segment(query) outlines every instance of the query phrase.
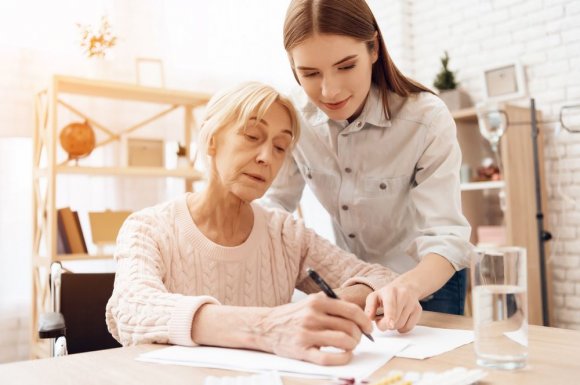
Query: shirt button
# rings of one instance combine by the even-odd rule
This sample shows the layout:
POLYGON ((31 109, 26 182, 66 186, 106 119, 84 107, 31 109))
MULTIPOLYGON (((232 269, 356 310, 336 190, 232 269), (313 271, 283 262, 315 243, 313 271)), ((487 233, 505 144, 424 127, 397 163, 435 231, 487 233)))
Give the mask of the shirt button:
POLYGON ((307 173, 307 178, 310 179, 312 179, 312 175, 309 173, 308 175, 307 173))
POLYGON ((341 208, 346 211, 346 209, 347 211, 349 207, 347 206, 349 205, 342 205, 341 208))
POLYGON ((352 169, 347 167, 348 168, 346 168, 343 170, 347 173, 351 173, 352 169))
POLYGON ((352 233, 347 236, 352 239, 356 237, 356 235, 352 233))
POLYGON ((357 128, 361 128, 363 124, 361 121, 357 121, 355 125, 357 128))
POLYGON ((381 183, 379 186, 381 190, 385 190, 387 187, 388 186, 384 183, 381 183))

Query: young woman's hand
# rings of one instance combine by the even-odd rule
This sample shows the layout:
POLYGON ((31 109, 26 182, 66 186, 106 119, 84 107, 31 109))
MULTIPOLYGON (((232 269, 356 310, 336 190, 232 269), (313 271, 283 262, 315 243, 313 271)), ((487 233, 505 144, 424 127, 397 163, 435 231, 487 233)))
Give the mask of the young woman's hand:
POLYGON ((361 335, 361 329, 370 333, 372 329, 372 324, 361 308, 354 304, 341 300, 332 299, 321 293, 316 293, 299 302, 292 303, 272 308, 267 316, 262 318, 262 322, 258 325, 262 338, 262 349, 283 356, 311 362, 322 365, 342 365, 348 363, 352 357, 352 351, 360 341, 361 335), (325 350, 320 347, 333 347, 341 350, 325 350))
POLYGON ((422 308, 419 302, 419 295, 415 289, 409 286, 400 283, 396 280, 369 295, 366 300, 365 312, 370 319, 376 321, 377 327, 381 330, 396 330, 401 333, 405 333, 413 329, 419 320, 422 312, 422 308), (381 306, 383 309, 383 315, 376 315, 377 311, 381 306))

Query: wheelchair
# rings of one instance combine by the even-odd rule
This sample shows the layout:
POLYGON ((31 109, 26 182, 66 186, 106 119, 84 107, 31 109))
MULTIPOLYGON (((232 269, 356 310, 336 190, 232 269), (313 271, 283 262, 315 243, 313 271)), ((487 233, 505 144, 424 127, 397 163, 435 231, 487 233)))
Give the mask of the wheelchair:
POLYGON ((50 353, 52 357, 91 351, 113 348, 121 346, 111 335, 108 331, 105 320, 105 311, 107 302, 111 295, 113 290, 115 274, 110 272, 102 273, 76 273, 64 269, 60 262, 52 262, 50 272, 50 298, 51 312, 41 314, 39 318, 39 339, 50 339, 50 353))

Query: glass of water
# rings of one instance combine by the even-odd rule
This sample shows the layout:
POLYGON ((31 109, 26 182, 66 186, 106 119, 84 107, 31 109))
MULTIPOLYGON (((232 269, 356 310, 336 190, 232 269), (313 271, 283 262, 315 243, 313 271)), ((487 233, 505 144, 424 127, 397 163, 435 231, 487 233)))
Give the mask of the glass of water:
POLYGON ((508 124, 508 119, 507 114, 496 105, 490 105, 488 106, 479 104, 476 108, 479 130, 482 136, 489 142, 493 152, 497 154, 500 140, 503 135, 504 134, 508 124))
POLYGON ((478 364, 486 367, 502 369, 517 369, 526 366, 528 351, 527 292, 527 280, 526 249, 518 247, 504 247, 500 248, 486 248, 476 249, 476 257, 472 259, 471 274, 475 339, 475 351, 478 364))

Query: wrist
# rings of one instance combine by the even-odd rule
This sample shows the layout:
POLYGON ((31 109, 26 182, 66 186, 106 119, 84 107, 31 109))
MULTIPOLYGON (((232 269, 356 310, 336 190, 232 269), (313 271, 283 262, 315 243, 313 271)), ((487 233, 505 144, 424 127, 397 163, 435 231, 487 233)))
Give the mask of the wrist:
POLYGON ((257 350, 273 353, 275 343, 272 331, 274 327, 272 324, 272 313, 274 308, 252 308, 251 313, 250 311, 251 316, 246 318, 245 326, 247 346, 257 350))
POLYGON ((367 296, 375 290, 371 287, 363 283, 357 283, 350 286, 339 288, 335 290, 336 294, 340 297, 340 299, 348 302, 353 303, 364 309, 365 304, 367 296))
POLYGON ((403 287, 407 290, 411 292, 414 297, 420 300, 429 295, 429 293, 424 293, 423 287, 417 282, 419 281, 410 276, 412 272, 408 272, 399 276, 394 280, 393 280, 391 284, 397 287, 403 287))
POLYGON ((264 326, 269 317, 270 309, 257 307, 219 306, 208 304, 201 307, 193 319, 191 335, 193 341, 200 345, 218 346, 234 348, 246 348, 271 352, 272 348, 265 337, 264 326))
POLYGON ((444 257, 438 254, 432 253, 428 253, 417 266, 396 278, 393 283, 399 286, 402 286, 411 291, 420 300, 432 294, 444 285, 455 272, 452 264, 444 257))

